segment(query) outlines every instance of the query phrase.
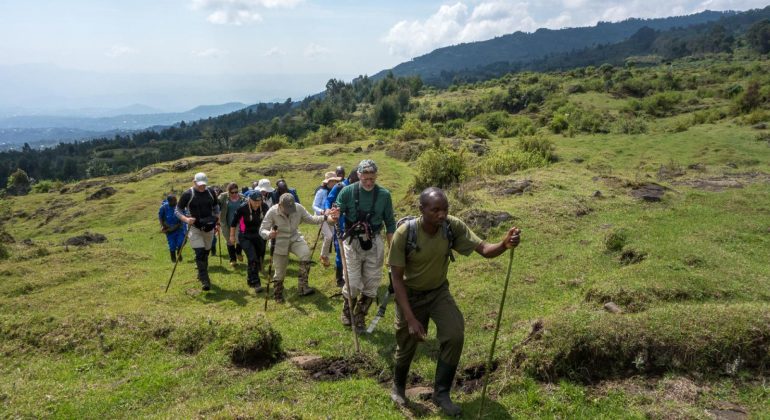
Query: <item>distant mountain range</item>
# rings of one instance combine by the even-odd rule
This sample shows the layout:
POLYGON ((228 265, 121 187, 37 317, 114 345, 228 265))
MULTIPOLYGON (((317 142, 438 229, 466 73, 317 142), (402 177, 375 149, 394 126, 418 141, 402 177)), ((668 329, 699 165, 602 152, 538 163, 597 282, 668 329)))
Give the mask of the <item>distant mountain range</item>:
MULTIPOLYGON (((238 101, 219 105, 209 105, 199 106, 185 112, 171 113, 124 114, 106 117, 88 117, 57 115, 23 115, 0 118, 0 149, 7 148, 15 144, 34 143, 38 145, 61 141, 68 141, 99 137, 108 137, 150 127, 165 127, 184 121, 190 122, 231 113, 248 107, 238 101)), ((124 109, 138 111, 152 109, 141 105, 134 105, 124 109)))
POLYGON ((438 49, 392 68, 375 74, 372 78, 380 79, 390 72, 397 76, 420 76, 425 83, 442 86, 448 84, 442 73, 461 71, 503 62, 525 64, 556 54, 568 53, 589 47, 617 43, 627 39, 644 27, 662 31, 678 27, 685 27, 715 21, 722 18, 739 14, 731 11, 723 12, 706 11, 693 15, 651 19, 630 19, 616 23, 600 22, 596 26, 555 30, 547 29, 539 29, 533 33, 516 32, 489 40, 462 44, 438 49))

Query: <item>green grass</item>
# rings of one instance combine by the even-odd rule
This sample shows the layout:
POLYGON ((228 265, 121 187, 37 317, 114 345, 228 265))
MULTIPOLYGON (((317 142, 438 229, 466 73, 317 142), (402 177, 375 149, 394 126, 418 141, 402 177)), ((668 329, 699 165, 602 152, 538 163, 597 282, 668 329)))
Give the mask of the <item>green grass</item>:
MULTIPOLYGON (((758 419, 770 413, 770 392, 766 384, 770 304, 770 221, 768 214, 770 147, 756 139, 757 131, 730 119, 671 132, 672 121, 680 116, 649 120, 648 134, 544 135, 555 142, 558 162, 508 175, 479 176, 471 171, 462 187, 450 189, 451 210, 457 213, 470 209, 507 211, 524 232, 517 252, 496 353, 500 368, 491 376, 488 417, 604 418, 705 417, 705 410, 736 404, 758 419), (632 186, 655 182, 667 188, 661 202, 645 203, 628 194, 632 186), (693 188, 694 181, 717 178, 737 180, 743 187, 712 191, 693 188), (531 179, 532 189, 522 195, 501 195, 497 192, 505 181, 531 179), (667 396, 676 381, 691 381, 700 391, 693 397, 667 396), (606 249, 607 234, 623 230, 627 237, 617 250, 606 249), (619 256, 629 250, 646 255, 639 263, 623 265, 619 256), (601 310, 607 300, 617 304, 626 312, 617 316, 601 310), (543 319, 544 331, 523 343, 537 319, 543 319), (661 178, 661 167, 682 169, 683 175, 661 178)), ((119 192, 103 201, 85 201, 96 187, 72 194, 47 193, 3 199, 1 209, 12 217, 2 226, 16 241, 5 245, 11 256, 0 262, 0 348, 5 362, 0 368, 0 417, 117 418, 133 417, 396 418, 420 415, 398 410, 386 396, 394 347, 392 303, 374 335, 360 338, 363 357, 371 364, 352 377, 336 381, 316 381, 285 359, 259 372, 232 365, 229 341, 248 325, 266 322, 281 335, 281 348, 288 353, 350 358, 353 354, 352 335, 338 324, 342 301, 335 296, 334 270, 313 265, 310 284, 320 292, 304 299, 296 296, 296 264, 290 265, 284 306, 272 302, 263 314, 263 297, 247 289, 243 264, 234 270, 214 257, 210 262, 214 291, 201 294, 189 248, 167 293, 162 293, 172 267, 155 214, 166 191, 188 189, 193 173, 203 170, 216 185, 236 180, 241 186, 263 177, 260 171, 278 164, 328 163, 328 169, 287 171, 269 178, 285 177, 307 206, 325 171, 341 164, 349 169, 366 156, 375 160, 382 170, 377 182, 391 190, 399 216, 415 213, 414 164, 390 158, 381 149, 367 154, 351 152, 376 141, 374 137, 344 145, 338 155, 323 155, 340 144, 281 150, 255 163, 249 154, 233 154, 231 164, 204 163, 182 172, 167 171, 137 182, 105 181, 119 192), (65 239, 87 230, 107 235, 107 243, 81 248, 61 245, 65 239)), ((460 369, 486 361, 508 259, 487 260, 475 255, 461 258, 448 270, 452 291, 466 319, 466 340, 460 369)), ((432 324, 429 339, 420 349, 412 370, 430 385, 438 348, 432 324)), ((496 88, 481 87, 433 94, 420 100, 431 105, 480 99, 496 88)), ((573 102, 616 114, 626 102, 593 92, 570 96, 573 102)), ((480 403, 480 389, 453 393, 469 417, 475 417, 480 403)), ((487 142, 493 153, 510 149, 516 139, 493 138, 487 142)), ((484 233, 491 242, 503 236, 504 226, 484 233)), ((318 227, 306 225, 301 228, 311 244, 318 227)), ((465 155, 472 170, 485 158, 465 155)), ((428 404, 427 418, 439 417, 428 404)), ((725 100, 714 100, 713 106, 726 106, 725 100)))

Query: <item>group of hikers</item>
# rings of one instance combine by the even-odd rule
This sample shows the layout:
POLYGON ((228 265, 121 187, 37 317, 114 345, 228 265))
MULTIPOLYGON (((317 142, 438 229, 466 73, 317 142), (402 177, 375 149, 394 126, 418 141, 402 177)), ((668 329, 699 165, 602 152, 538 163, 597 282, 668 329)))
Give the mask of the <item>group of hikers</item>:
POLYGON ((208 272, 208 258, 220 229, 226 238, 230 263, 234 266, 244 252, 248 262, 247 283, 258 293, 264 291, 259 276, 269 242, 272 267, 273 296, 276 302, 284 302, 284 281, 290 253, 299 259, 297 295, 306 296, 316 292, 309 285, 311 250, 298 228, 300 223, 318 224, 323 238, 320 262, 327 267, 332 243, 336 251, 336 281, 345 299, 340 317, 342 325, 363 333, 366 327, 366 317, 380 286, 386 255, 396 302, 395 328, 396 341, 395 362, 391 399, 400 406, 408 404, 405 393, 408 372, 418 344, 426 339, 429 319, 435 322, 440 347, 432 400, 446 415, 460 415, 460 408, 451 401, 450 392, 464 343, 464 319, 450 292, 447 276, 450 261, 454 261, 454 252, 467 256, 475 251, 486 258, 496 257, 519 244, 521 231, 514 226, 509 229, 500 242, 493 244, 483 241, 460 219, 450 215, 447 196, 440 188, 426 188, 419 196, 419 217, 404 217, 396 223, 390 191, 376 183, 379 169, 374 161, 365 158, 346 178, 343 166, 327 173, 314 195, 312 214, 301 205, 297 192, 281 178, 273 189, 268 179, 262 179, 243 189, 231 182, 221 194, 211 186, 205 173, 196 173, 191 188, 183 192, 179 198, 170 194, 158 210, 162 231, 166 233, 172 262, 181 261, 181 250, 186 240, 194 251, 198 277, 204 291, 211 290, 211 281, 208 272))

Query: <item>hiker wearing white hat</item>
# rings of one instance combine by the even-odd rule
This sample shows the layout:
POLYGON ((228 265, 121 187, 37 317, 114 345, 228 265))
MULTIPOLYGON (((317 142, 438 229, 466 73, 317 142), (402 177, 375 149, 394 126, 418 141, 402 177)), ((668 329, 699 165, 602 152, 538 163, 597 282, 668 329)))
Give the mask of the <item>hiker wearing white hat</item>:
MULTIPOLYGON (((337 183, 341 181, 341 177, 337 177, 335 172, 327 172, 324 179, 321 184, 316 190, 313 203, 313 209, 316 215, 320 215, 324 214, 325 202, 329 192, 337 183)), ((323 223, 321 228, 321 232, 324 238, 323 245, 321 249, 320 262, 326 267, 330 266, 329 257, 330 249, 332 244, 334 235, 332 226, 327 223, 323 223)))
POLYGON ((259 180, 256 187, 255 186, 255 191, 259 191, 263 197, 263 202, 270 207, 278 203, 273 201, 272 192, 273 194, 274 189, 271 184, 269 179, 264 178, 259 180))

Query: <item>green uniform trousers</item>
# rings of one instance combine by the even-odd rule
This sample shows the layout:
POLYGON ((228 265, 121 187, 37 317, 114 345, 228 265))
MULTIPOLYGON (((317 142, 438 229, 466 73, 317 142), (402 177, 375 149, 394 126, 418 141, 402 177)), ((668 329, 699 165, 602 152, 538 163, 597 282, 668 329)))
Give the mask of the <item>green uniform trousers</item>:
MULTIPOLYGON (((407 294, 412 311, 427 333, 430 318, 437 326, 437 336, 440 346, 439 360, 452 366, 458 365, 464 342, 464 321, 463 316, 449 290, 448 282, 444 282, 442 286, 429 291, 414 291, 407 288, 407 294)), ((395 355, 395 362, 397 366, 409 365, 413 358, 419 341, 409 334, 408 324, 400 307, 396 305, 395 327, 397 345, 395 355)))

